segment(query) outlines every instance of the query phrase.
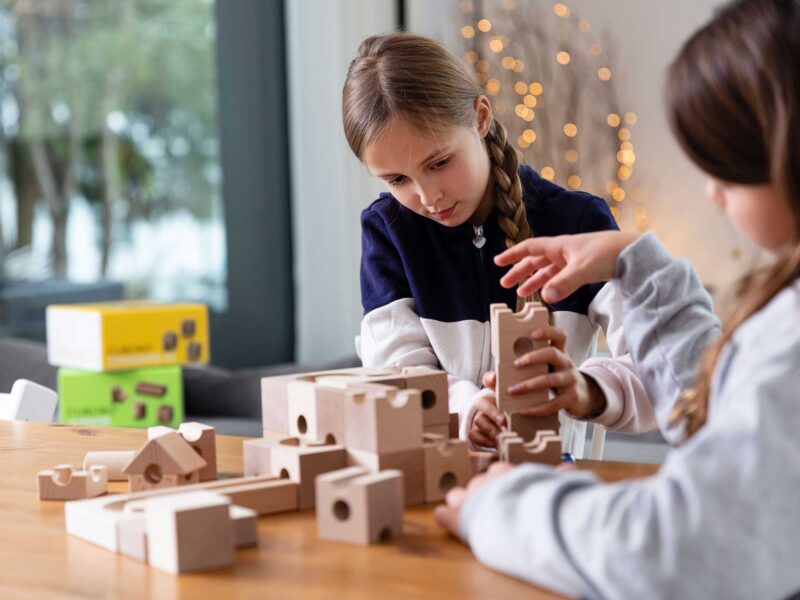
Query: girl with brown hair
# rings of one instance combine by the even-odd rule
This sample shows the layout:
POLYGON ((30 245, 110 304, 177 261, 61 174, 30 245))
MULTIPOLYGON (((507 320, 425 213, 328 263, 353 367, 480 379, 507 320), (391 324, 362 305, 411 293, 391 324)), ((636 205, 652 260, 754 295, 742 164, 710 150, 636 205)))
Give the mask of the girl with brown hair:
MULTIPOLYGON (((504 270, 492 265, 491 256, 531 236, 618 229, 604 200, 587 194, 567 191, 541 177, 531 168, 521 164, 503 126, 494 117, 491 104, 462 64, 438 43, 422 36, 398 33, 365 39, 349 68, 343 91, 343 118, 345 134, 353 152, 389 190, 362 212, 362 249, 361 282, 364 311, 358 350, 365 365, 425 365, 449 372, 450 412, 460 413, 460 436, 482 447, 492 446, 506 418, 496 409, 493 391, 480 386, 491 365, 489 304, 502 301, 513 308, 517 302, 514 292, 498 285, 504 270)), ((523 383, 511 393, 551 388, 557 390, 554 400, 527 413, 532 416, 554 415, 562 408, 572 416, 623 429, 640 425, 622 417, 619 407, 645 394, 632 368, 620 329, 622 303, 611 287, 593 283, 550 305, 555 324, 537 333, 550 347, 520 357, 522 362, 551 364, 550 374, 523 383), (614 358, 592 358, 599 328, 604 328, 614 358)), ((562 433, 566 450, 581 455, 586 426, 567 419, 562 433)), ((653 415, 640 418, 652 423, 653 415)))
POLYGON ((708 194, 744 236, 774 257, 770 265, 742 279, 736 311, 721 329, 697 275, 686 262, 673 259, 653 235, 636 236, 613 232, 528 240, 495 257, 496 265, 514 265, 502 281, 524 295, 540 288, 544 299, 554 302, 587 282, 612 279, 624 298, 626 338, 656 412, 670 415, 672 427, 686 441, 671 453, 656 477, 606 486, 585 473, 557 473, 545 467, 500 465, 448 496, 447 506, 436 509, 441 523, 467 540, 480 560, 502 570, 575 596, 622 598, 787 598, 800 592, 797 552, 800 547, 800 469, 800 149, 800 0, 739 0, 728 5, 686 43, 669 70, 667 104, 672 127, 684 150, 708 176, 708 194))

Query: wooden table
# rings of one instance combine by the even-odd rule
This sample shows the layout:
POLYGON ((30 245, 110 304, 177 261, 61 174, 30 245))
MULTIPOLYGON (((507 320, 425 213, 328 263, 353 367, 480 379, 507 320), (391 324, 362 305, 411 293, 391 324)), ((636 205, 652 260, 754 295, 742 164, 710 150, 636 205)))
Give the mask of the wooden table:
MULTIPOLYGON (((259 547, 237 550, 235 567, 199 574, 173 576, 68 535, 65 531, 63 502, 37 500, 36 472, 65 462, 80 467, 87 450, 126 450, 138 448, 147 438, 144 430, 87 427, 0 421, 0 598, 192 598, 349 598, 481 598, 554 598, 559 597, 480 566, 466 547, 443 533, 433 522, 431 505, 406 510, 404 536, 388 544, 366 547, 317 540, 314 511, 265 516, 259 519, 259 547)), ((650 475, 658 469, 655 465, 585 461, 580 466, 594 471, 606 481, 650 475)), ((241 475, 242 437, 221 436, 217 437, 219 476, 241 475)), ((111 483, 111 491, 125 492, 126 483, 111 483)))

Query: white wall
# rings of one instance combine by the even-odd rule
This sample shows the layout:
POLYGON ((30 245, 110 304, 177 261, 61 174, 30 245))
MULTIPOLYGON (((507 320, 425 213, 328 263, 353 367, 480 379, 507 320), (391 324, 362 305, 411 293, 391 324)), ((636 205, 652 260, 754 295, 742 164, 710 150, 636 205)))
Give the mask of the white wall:
POLYGON ((391 30, 396 22, 394 0, 304 0, 287 2, 286 26, 287 34, 295 276, 297 361, 312 363, 355 354, 354 337, 358 332, 361 314, 359 275, 360 243, 360 211, 377 197, 381 187, 352 155, 344 137, 341 121, 341 91, 347 68, 362 40, 370 35, 391 30))
MULTIPOLYGON (((720 0, 696 0, 692 2, 644 2, 636 0, 566 0, 573 14, 590 21, 593 34, 606 31, 612 34, 616 42, 618 60, 614 75, 621 96, 639 119, 633 131, 636 154, 635 178, 644 191, 643 204, 648 213, 651 228, 676 255, 690 259, 708 285, 723 290, 757 259, 758 253, 735 232, 720 210, 707 200, 704 193, 705 180, 703 175, 683 154, 669 130, 663 103, 663 86, 667 67, 689 35, 710 18, 715 8, 724 3, 720 0)), ((460 28, 462 18, 458 10, 458 0, 450 0, 433 3, 425 0, 410 0, 410 28, 445 42, 454 40, 452 33, 460 28)), ((549 9, 556 1, 517 0, 518 5, 526 1, 539 2, 549 9)), ((623 227, 633 229, 633 223, 623 219, 623 227)), ((484 0, 486 6, 503 0, 484 0)))

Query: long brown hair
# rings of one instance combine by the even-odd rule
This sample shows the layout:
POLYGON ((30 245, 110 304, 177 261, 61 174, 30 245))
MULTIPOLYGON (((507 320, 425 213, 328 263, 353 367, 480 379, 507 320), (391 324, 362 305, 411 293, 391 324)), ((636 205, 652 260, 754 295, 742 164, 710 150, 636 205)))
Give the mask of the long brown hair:
MULTIPOLYGON (((772 184, 791 209, 796 231, 800 233, 800 0, 738 0, 727 5, 685 44, 669 70, 666 91, 669 116, 673 131, 684 150, 703 171, 722 181, 743 184, 772 184)), ((723 327, 723 334, 707 351, 703 358, 696 385, 682 395, 672 414, 673 423, 685 420, 688 435, 692 435, 706 422, 712 375, 722 348, 727 344, 736 328, 771 301, 777 294, 800 276, 800 245, 797 240, 784 250, 773 265, 745 275, 737 287, 737 307, 723 327)))
MULTIPOLYGON (((367 146, 381 136, 393 117, 401 118, 418 131, 429 133, 460 126, 473 127, 476 123, 476 100, 484 93, 461 62, 440 44, 426 37, 401 32, 369 37, 361 45, 348 70, 343 90, 343 120, 345 135, 352 151, 361 161, 367 146)), ((491 167, 491 184, 493 202, 499 213, 499 225, 505 236, 507 248, 532 236, 527 218, 518 171, 519 155, 509 142, 506 128, 494 118, 485 140, 491 167)))

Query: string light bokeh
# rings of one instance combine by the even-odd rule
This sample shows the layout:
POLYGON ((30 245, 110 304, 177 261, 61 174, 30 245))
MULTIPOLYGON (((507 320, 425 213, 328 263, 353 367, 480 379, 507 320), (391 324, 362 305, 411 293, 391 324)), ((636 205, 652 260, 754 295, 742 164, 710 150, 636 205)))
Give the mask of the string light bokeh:
POLYGON ((580 17, 565 3, 550 4, 536 0, 461 0, 459 8, 464 20, 460 31, 465 47, 464 59, 473 68, 475 78, 492 100, 496 116, 508 129, 525 162, 537 169, 542 177, 571 189, 581 189, 605 198, 617 222, 621 224, 623 209, 638 230, 649 228, 648 214, 641 202, 641 192, 633 185, 636 157, 632 134, 639 117, 620 103, 614 73, 613 40, 599 40, 593 33, 591 22, 580 17))

